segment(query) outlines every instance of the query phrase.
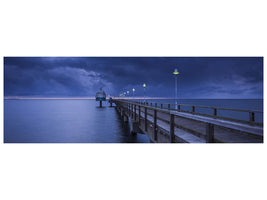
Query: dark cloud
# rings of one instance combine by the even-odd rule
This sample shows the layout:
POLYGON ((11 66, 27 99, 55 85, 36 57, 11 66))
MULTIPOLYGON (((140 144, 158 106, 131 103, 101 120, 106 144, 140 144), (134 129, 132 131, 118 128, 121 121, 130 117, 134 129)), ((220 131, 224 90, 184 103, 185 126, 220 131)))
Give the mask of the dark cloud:
POLYGON ((147 84, 147 93, 149 96, 174 97, 174 78, 172 74, 173 70, 177 67, 180 71, 179 80, 179 95, 184 98, 263 98, 263 58, 257 57, 175 57, 87 57, 4 57, 4 92, 5 96, 94 96, 95 92, 102 86, 110 95, 117 95, 122 92, 135 88, 137 96, 143 96, 142 82, 147 84))

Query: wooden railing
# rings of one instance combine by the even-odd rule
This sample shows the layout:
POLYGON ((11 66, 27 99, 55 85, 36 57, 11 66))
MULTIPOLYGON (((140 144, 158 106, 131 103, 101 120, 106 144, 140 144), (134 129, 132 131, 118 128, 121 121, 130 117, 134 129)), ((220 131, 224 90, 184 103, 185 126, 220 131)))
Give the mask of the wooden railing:
MULTIPOLYGON (((157 133, 161 127, 158 127, 158 120, 165 122, 169 125, 169 129, 165 130, 169 136, 170 142, 174 142, 176 140, 181 141, 181 138, 177 138, 177 135, 175 135, 175 128, 178 128, 186 130, 195 135, 201 138, 205 139, 205 141, 209 143, 214 142, 225 142, 214 137, 214 126, 225 129, 240 132, 259 137, 260 138, 264 138, 261 136, 253 133, 253 129, 247 130, 238 126, 234 126, 228 123, 216 122, 216 120, 210 120, 203 118, 194 118, 187 116, 178 116, 180 115, 173 112, 174 111, 179 111, 183 112, 180 107, 183 105, 177 105, 177 109, 172 109, 170 104, 159 103, 161 104, 155 103, 146 103, 136 102, 124 100, 112 100, 118 106, 122 108, 135 120, 139 123, 143 120, 144 124, 144 131, 148 131, 148 126, 149 122, 153 129, 154 135, 153 137, 156 142, 157 140, 157 133), (184 127, 180 124, 175 123, 175 119, 178 117, 188 119, 205 125, 205 129, 204 133, 194 130, 189 127, 184 127), (168 114, 167 118, 160 117, 158 113, 168 114), (153 120, 148 121, 148 116, 151 116, 153 120), (163 105, 167 105, 167 108, 163 106, 163 105)), ((232 109, 218 108, 202 106, 192 106, 192 113, 197 114, 194 108, 199 107, 211 108, 215 110, 221 109, 228 110, 236 110, 238 109, 232 109)), ((238 110, 238 111, 253 113, 254 112, 261 112, 259 111, 254 111, 238 110)), ((223 118, 216 115, 210 115, 214 118, 223 118)), ((255 123, 252 124, 256 124, 252 117, 250 121, 255 123)))
POLYGON ((155 102, 145 102, 147 103, 141 102, 137 102, 135 103, 139 103, 143 105, 151 106, 157 108, 170 110, 188 113, 204 116, 211 117, 217 119, 221 119, 236 122, 254 125, 263 126, 263 123, 259 121, 256 121, 255 114, 259 114, 261 115, 259 118, 263 119, 263 111, 251 110, 236 109, 226 108, 215 107, 205 106, 194 105, 178 104, 167 103, 155 102), (226 117, 218 114, 218 111, 223 111, 240 112, 245 113, 248 119, 249 120, 245 120, 236 118, 226 117), (202 113, 204 112, 198 112, 197 113, 196 108, 202 108, 212 111, 212 114, 202 113), (184 110, 181 108, 186 107, 191 109, 189 110, 184 110))

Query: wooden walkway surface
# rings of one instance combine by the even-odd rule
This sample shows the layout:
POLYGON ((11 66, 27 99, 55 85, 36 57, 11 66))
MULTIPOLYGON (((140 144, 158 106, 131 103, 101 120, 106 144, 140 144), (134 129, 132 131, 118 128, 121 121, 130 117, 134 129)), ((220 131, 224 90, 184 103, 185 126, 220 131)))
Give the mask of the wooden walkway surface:
MULTIPOLYGON (((263 128, 261 127, 250 126, 245 124, 241 124, 218 119, 212 119, 212 118, 185 113, 179 112, 170 112, 175 115, 175 124, 177 124, 181 127, 178 128, 176 127, 174 132, 177 137, 179 137, 187 142, 192 143, 205 143, 205 139, 206 125, 205 123, 212 123, 216 125, 214 129, 214 136, 218 142, 237 143, 259 143, 263 141, 263 128)), ((168 114, 158 113, 158 118, 166 119, 164 120, 158 119, 157 122, 158 126, 169 132, 170 125, 167 121, 171 117, 168 114)), ((153 116, 149 116, 148 119, 152 124, 154 121, 153 116)), ((149 114, 152 115, 152 111, 148 111, 149 114)), ((141 116, 144 117, 144 113, 142 113, 141 116)))

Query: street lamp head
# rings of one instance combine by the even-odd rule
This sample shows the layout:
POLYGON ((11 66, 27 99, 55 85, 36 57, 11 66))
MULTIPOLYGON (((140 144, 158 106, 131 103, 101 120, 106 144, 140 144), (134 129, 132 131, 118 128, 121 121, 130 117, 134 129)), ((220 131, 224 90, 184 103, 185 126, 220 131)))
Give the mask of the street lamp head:
POLYGON ((127 91, 127 94, 129 94, 129 91, 127 91))
POLYGON ((134 92, 135 90, 133 87, 132 91, 134 92))
POLYGON ((146 86, 145 82, 143 85, 144 89, 146 86))
POLYGON ((178 75, 179 74, 178 69, 175 69, 173 73, 174 75, 178 75))
POLYGON ((124 96, 126 93, 127 92, 124 92, 124 96))

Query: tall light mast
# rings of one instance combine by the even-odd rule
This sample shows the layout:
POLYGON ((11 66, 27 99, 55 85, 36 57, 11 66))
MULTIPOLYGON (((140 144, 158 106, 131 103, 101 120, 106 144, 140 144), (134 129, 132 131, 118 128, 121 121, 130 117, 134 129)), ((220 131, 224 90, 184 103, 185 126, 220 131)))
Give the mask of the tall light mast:
POLYGON ((145 92, 146 84, 144 82, 143 86, 144 90, 144 102, 146 102, 145 97, 145 92))
POLYGON ((177 92, 178 88, 178 84, 177 86, 178 82, 178 79, 177 81, 178 77, 178 75, 181 73, 179 73, 177 68, 176 68, 173 73, 175 76, 175 98, 176 110, 177 108, 177 103, 178 105, 177 97, 178 99, 177 95, 178 91, 177 92))

